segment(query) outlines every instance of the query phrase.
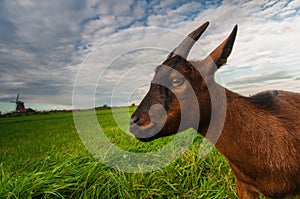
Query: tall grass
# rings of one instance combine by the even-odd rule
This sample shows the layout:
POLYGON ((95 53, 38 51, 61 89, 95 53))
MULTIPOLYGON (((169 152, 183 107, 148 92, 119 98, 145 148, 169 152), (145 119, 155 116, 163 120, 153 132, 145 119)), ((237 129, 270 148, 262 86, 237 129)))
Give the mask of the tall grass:
MULTIPOLYGON (((51 114, 4 118, 0 118, 0 198, 237 198, 233 176, 226 160, 215 150, 202 159, 199 154, 199 146, 202 140, 201 136, 196 136, 194 142, 183 155, 166 167, 153 172, 143 173, 127 173, 119 169, 113 169, 94 159, 89 153, 79 139, 73 122, 72 113, 51 113, 51 114)), ((159 139, 149 143, 141 143, 119 129, 114 121, 110 110, 98 110, 97 116, 107 136, 117 145, 121 148, 137 152, 156 150, 174 138, 172 137, 159 139)))

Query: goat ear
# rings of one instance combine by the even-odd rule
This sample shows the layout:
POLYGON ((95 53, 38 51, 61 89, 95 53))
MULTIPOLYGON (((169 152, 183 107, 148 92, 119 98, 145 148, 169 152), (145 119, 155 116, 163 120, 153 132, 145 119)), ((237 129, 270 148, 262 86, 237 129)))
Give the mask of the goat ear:
POLYGON ((233 45, 236 37, 238 27, 236 24, 233 30, 226 40, 225 40, 209 55, 207 59, 212 59, 212 60, 218 68, 219 68, 227 62, 227 59, 230 54, 232 50, 233 45))

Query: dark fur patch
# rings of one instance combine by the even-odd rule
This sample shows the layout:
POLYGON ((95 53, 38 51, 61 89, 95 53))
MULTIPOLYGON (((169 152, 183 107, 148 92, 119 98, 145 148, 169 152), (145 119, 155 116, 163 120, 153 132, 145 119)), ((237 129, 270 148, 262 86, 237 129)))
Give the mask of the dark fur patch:
POLYGON ((276 97, 278 94, 278 90, 273 90, 271 91, 267 91, 261 92, 247 98, 249 101, 263 108, 273 108, 276 103, 276 97))

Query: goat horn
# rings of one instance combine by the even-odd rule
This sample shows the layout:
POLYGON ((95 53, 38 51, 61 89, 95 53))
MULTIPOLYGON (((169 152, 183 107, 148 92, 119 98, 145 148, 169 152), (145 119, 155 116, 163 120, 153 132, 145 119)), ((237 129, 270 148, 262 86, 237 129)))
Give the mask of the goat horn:
POLYGON ((179 46, 174 49, 168 56, 169 59, 175 55, 179 55, 184 58, 186 59, 190 51, 194 44, 200 37, 206 29, 208 27, 209 23, 208 21, 201 26, 199 27, 188 35, 179 45, 179 46))

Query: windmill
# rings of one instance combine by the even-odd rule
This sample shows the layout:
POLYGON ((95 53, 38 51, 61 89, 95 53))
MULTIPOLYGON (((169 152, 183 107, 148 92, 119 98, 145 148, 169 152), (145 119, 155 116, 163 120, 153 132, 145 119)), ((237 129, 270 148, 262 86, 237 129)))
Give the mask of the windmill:
POLYGON ((16 104, 15 107, 15 112, 19 112, 23 110, 25 110, 25 106, 23 101, 19 101, 19 93, 18 93, 15 101, 11 101, 11 103, 15 103, 16 104))

